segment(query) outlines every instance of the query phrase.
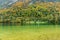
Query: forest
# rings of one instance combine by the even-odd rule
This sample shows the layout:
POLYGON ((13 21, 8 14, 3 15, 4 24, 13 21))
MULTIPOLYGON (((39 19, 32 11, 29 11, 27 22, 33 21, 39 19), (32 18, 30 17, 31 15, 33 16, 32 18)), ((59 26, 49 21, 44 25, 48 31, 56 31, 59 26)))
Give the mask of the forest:
POLYGON ((0 0, 0 40, 60 40, 60 1, 58 0, 0 0))
POLYGON ((41 23, 46 24, 60 24, 60 3, 58 2, 54 3, 56 2, 39 2, 41 3, 37 2, 33 4, 31 4, 29 5, 27 1, 26 3, 20 2, 16 2, 16 3, 12 5, 12 6, 8 8, 0 9, 0 23, 20 23, 21 25, 24 24, 34 24, 32 23, 37 24, 43 24, 41 23))

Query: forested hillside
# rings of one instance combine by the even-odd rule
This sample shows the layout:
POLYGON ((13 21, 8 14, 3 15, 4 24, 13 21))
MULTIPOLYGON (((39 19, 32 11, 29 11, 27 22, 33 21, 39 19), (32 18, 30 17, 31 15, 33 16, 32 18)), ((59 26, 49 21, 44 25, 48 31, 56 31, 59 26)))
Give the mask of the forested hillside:
POLYGON ((28 4, 32 2, 27 0, 25 1, 24 2, 20 0, 11 5, 11 7, 2 9, 0 11, 0 23, 17 23, 24 24, 28 23, 28 24, 32 23, 37 24, 38 21, 38 23, 42 23, 55 24, 60 24, 60 2, 40 2, 36 0, 36 2, 32 4, 30 4, 30 5, 28 4))

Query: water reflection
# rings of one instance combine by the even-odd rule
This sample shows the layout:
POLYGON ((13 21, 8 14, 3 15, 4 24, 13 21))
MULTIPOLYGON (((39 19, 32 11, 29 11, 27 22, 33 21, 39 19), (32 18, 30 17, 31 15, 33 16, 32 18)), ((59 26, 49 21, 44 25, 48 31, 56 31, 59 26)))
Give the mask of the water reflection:
POLYGON ((46 23, 38 24, 27 24, 15 23, 0 23, 0 26, 21 26, 28 25, 26 26, 31 25, 29 26, 33 25, 37 26, 36 25, 38 26, 43 25, 52 25, 56 27, 57 26, 59 25, 57 24, 47 24, 49 23, 45 24, 46 23))
POLYGON ((20 23, 0 23, 0 26, 15 26, 22 25, 20 23))

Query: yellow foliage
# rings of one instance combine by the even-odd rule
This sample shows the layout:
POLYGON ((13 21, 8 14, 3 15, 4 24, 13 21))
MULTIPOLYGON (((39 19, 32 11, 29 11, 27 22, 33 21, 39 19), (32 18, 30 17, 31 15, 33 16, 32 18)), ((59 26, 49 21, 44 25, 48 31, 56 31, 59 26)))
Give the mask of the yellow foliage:
POLYGON ((22 2, 15 2, 17 3, 13 4, 14 8, 16 6, 20 6, 20 7, 24 5, 24 3, 22 2))
POLYGON ((0 13, 6 12, 10 10, 8 9, 2 9, 1 11, 0 9, 0 13))

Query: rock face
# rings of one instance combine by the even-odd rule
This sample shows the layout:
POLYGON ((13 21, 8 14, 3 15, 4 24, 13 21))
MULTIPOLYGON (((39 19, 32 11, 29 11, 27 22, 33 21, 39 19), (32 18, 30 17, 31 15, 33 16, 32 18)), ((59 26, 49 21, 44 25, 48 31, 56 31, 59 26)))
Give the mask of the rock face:
POLYGON ((16 2, 18 0, 0 0, 0 9, 5 8, 6 8, 10 5, 16 2))

